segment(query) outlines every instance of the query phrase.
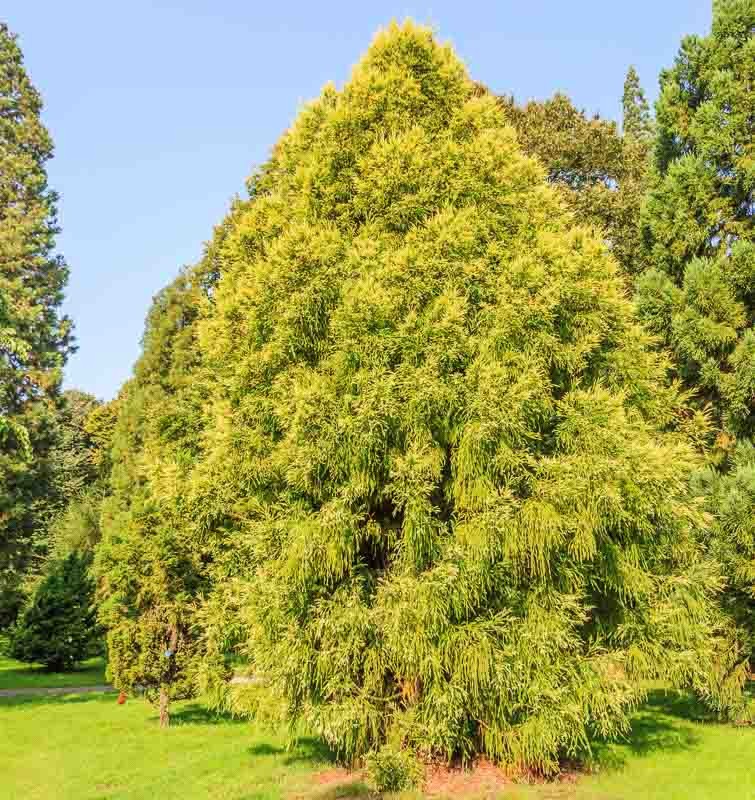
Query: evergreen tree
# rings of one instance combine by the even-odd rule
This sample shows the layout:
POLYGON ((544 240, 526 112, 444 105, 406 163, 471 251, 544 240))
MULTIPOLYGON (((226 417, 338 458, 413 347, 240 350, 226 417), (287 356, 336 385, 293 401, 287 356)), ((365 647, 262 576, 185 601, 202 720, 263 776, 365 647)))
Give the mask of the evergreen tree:
POLYGON ((634 66, 630 66, 625 80, 622 99, 623 121, 623 136, 639 140, 650 140, 653 135, 653 125, 648 102, 634 66))
POLYGON ((101 536, 100 521, 101 505, 109 490, 109 479, 111 468, 110 452, 116 416, 117 401, 103 404, 90 395, 76 391, 68 391, 63 394, 64 405, 59 426, 59 435, 52 453, 54 494, 50 496, 51 516, 49 524, 49 551, 52 558, 58 561, 72 551, 92 553, 101 536))
POLYGON ((59 413, 57 417, 55 443, 49 454, 52 465, 51 491, 49 501, 51 515, 60 512, 65 505, 78 496, 96 479, 96 473, 91 456, 94 445, 86 430, 86 419, 101 404, 93 395, 77 390, 69 390, 62 393, 59 413))
POLYGON ((88 572, 91 555, 73 552, 63 559, 54 563, 38 586, 29 605, 22 614, 18 624, 11 632, 9 655, 21 661, 31 663, 42 663, 55 672, 73 669, 77 663, 99 653, 101 632, 97 624, 94 606, 94 584, 88 572))
POLYGON ((755 539, 752 526, 755 481, 752 470, 752 439, 755 432, 755 228, 753 224, 753 175, 755 100, 755 5, 749 0, 716 0, 711 35, 685 37, 673 67, 661 73, 661 91, 657 106, 656 172, 642 215, 651 266, 637 281, 638 306, 647 324, 671 350, 678 375, 695 394, 696 403, 711 418, 714 438, 709 467, 697 481, 698 487, 709 489, 708 508, 716 516, 712 549, 724 558, 730 590, 726 601, 755 642, 755 539))
MULTIPOLYGON (((211 544, 194 536, 193 514, 185 500, 185 479, 196 456, 202 422, 203 388, 197 379, 199 352, 196 342, 196 322, 202 306, 209 301, 216 278, 215 244, 211 242, 200 265, 184 272, 156 296, 147 319, 141 356, 135 367, 134 378, 123 387, 117 402, 117 419, 113 431, 108 495, 101 506, 102 541, 97 548, 95 571, 99 580, 100 619, 107 628, 108 676, 119 689, 130 690, 139 685, 146 687, 149 699, 159 703, 161 724, 168 725, 170 699, 190 697, 196 692, 198 658, 203 638, 196 621, 197 604, 208 593, 213 550, 211 544)), ((89 418, 90 431, 102 431, 104 420, 89 418)), ((216 240, 225 234, 222 225, 216 233, 216 240)))
POLYGON ((45 165, 52 154, 52 141, 40 120, 41 98, 27 77, 18 43, 5 24, 0 24, 0 435, 3 445, 0 455, 0 595, 14 592, 24 574, 44 546, 40 533, 44 526, 36 515, 46 496, 50 465, 47 457, 51 441, 49 433, 63 363, 71 348, 70 322, 59 313, 68 271, 62 258, 54 254, 54 239, 58 229, 56 215, 57 195, 48 187, 45 165))
POLYGON ((661 94, 657 105, 658 141, 656 151, 657 177, 644 209, 644 226, 653 267, 638 284, 641 311, 650 325, 663 337, 675 355, 680 374, 688 385, 697 389, 701 404, 710 404, 717 422, 730 434, 751 437, 755 429, 755 334, 752 329, 755 312, 755 227, 753 223, 753 120, 755 112, 755 43, 751 34, 755 23, 755 6, 747 0, 723 0, 715 3, 712 33, 707 38, 685 37, 673 67, 661 73, 661 94))
POLYGON ((190 483, 197 537, 226 541, 225 563, 237 589, 237 625, 246 632, 244 652, 286 702, 291 719, 304 717, 346 758, 360 757, 389 739, 424 752, 469 758, 478 753, 549 772, 563 755, 584 751, 590 732, 609 735, 628 729, 628 712, 651 676, 694 687, 721 710, 735 704, 744 676, 717 605, 720 567, 700 546, 701 518, 686 481, 698 462, 686 431, 700 422, 665 381, 666 363, 635 319, 613 257, 590 231, 577 226, 537 162, 521 152, 497 100, 477 92, 458 59, 426 30, 408 23, 381 32, 341 92, 329 85, 280 140, 267 167, 253 180, 254 200, 242 210, 220 249, 220 278, 200 329, 207 424, 190 483))

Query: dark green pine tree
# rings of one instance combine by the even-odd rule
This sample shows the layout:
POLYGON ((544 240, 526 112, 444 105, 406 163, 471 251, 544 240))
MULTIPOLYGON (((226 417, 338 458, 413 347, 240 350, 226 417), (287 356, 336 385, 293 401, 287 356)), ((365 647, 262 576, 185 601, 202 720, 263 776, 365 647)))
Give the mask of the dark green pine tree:
POLYGON ((45 165, 54 150, 49 134, 39 119, 43 102, 25 72, 20 48, 5 24, 0 24, 0 441, 0 606, 3 593, 13 592, 38 553, 45 551, 38 512, 46 494, 49 469, 47 453, 52 443, 49 433, 64 360, 71 350, 71 325, 59 311, 69 271, 61 257, 54 254, 54 242, 58 229, 56 214, 57 195, 48 186, 45 165))
POLYGON ((637 286, 638 307, 648 326, 660 336, 673 354, 677 372, 711 420, 715 441, 710 455, 711 467, 701 485, 710 487, 709 508, 717 517, 717 548, 724 556, 736 614, 755 635, 755 530, 755 482, 751 444, 755 431, 755 234, 753 197, 755 152, 755 4, 750 0, 715 0, 712 30, 708 37, 685 37, 673 66, 661 73, 661 91, 657 106, 656 175, 645 203, 643 222, 651 268, 640 277, 637 286))
POLYGON ((54 671, 72 670, 77 663, 91 657, 101 651, 101 630, 97 622, 97 613, 94 604, 94 582, 89 573, 91 553, 73 552, 51 565, 46 574, 35 590, 28 605, 20 616, 18 623, 11 631, 9 652, 12 657, 27 663, 41 663, 54 671))
POLYGON ((718 607, 719 565, 700 546, 701 517, 686 487, 698 459, 686 435, 687 414, 675 389, 666 383, 667 364, 635 317, 616 263, 598 236, 578 225, 537 161, 522 153, 497 99, 479 93, 455 54, 426 30, 408 23, 382 31, 341 91, 329 85, 283 136, 221 249, 220 278, 200 329, 208 424, 189 480, 196 531, 209 538, 224 530, 235 572, 236 627, 245 630, 244 651, 293 719, 304 718, 347 758, 359 757, 390 741, 426 753, 471 758, 477 754, 544 771, 556 770, 560 756, 584 752, 590 733, 614 734, 627 729, 629 711, 651 676, 694 687, 721 710, 737 703, 744 675, 718 607))

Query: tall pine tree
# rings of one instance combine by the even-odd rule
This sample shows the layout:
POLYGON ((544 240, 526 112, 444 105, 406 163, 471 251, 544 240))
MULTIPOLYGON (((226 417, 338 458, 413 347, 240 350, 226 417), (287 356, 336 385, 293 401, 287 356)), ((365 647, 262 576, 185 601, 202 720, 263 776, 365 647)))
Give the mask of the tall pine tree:
POLYGON ((718 610, 719 565, 700 548, 699 516, 686 479, 699 462, 688 438, 681 398, 665 381, 666 364, 635 319, 615 261, 598 237, 577 225, 537 161, 523 154, 496 98, 480 95, 450 48, 439 46, 430 32, 409 23, 381 32, 341 92, 329 85, 280 140, 266 169, 253 181, 255 196, 221 246, 220 276, 207 319, 198 324, 208 390, 207 427, 190 482, 197 533, 225 531, 239 582, 237 623, 246 630, 245 651, 295 718, 303 717, 348 759, 362 756, 389 738, 426 753, 468 757, 479 754, 551 772, 562 755, 584 751, 591 731, 612 735, 627 728, 629 711, 650 676, 694 686, 722 710, 735 703, 745 670, 727 650, 728 632, 718 610))
POLYGON ((37 553, 44 551, 44 538, 38 513, 43 504, 51 469, 47 457, 52 442, 49 431, 65 358, 71 350, 71 325, 59 312, 68 271, 63 259, 54 253, 54 242, 58 229, 56 214, 57 195, 49 188, 45 166, 53 151, 52 141, 40 118, 42 102, 26 73, 17 40, 4 23, 0 28, 0 444, 0 595, 12 594, 37 553))

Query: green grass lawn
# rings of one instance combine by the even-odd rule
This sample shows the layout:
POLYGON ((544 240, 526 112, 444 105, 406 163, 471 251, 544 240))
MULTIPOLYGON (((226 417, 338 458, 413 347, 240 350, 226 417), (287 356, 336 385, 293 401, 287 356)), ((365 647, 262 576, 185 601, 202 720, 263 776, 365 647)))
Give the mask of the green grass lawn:
POLYGON ((177 704, 168 730, 159 730, 156 711, 142 699, 129 699, 125 705, 117 705, 115 693, 71 696, 0 698, 0 762, 2 769, 0 796, 5 800, 89 800, 111 798, 160 800, 206 798, 229 800, 284 798, 283 785, 295 787, 296 779, 314 771, 325 756, 318 741, 306 738, 295 749, 286 750, 284 738, 246 722, 210 715, 199 704, 191 702, 177 704))
POLYGON ((634 716, 631 736, 627 742, 595 746, 596 773, 581 777, 575 785, 535 787, 504 793, 505 797, 533 800, 720 800, 755 800, 755 727, 726 725, 705 719, 704 711, 689 697, 659 690, 652 692, 648 704, 634 716))
MULTIPOLYGON (((159 730, 156 711, 140 698, 119 706, 113 693, 75 696, 0 698, 0 762, 3 766, 0 793, 3 800, 146 800, 197 799, 242 800, 367 798, 369 793, 365 784, 321 783, 317 774, 332 768, 326 749, 314 738, 304 738, 294 747, 287 750, 284 736, 253 723, 212 715, 196 702, 177 703, 170 730, 159 730)), ((656 690, 647 706, 635 715, 631 739, 625 743, 596 747, 597 773, 581 776, 575 785, 506 786, 500 797, 525 800, 751 800, 755 797, 755 729, 699 720, 699 708, 685 697, 656 690)))
POLYGON ((83 662, 76 670, 65 673, 50 673, 42 665, 30 665, 11 659, 5 655, 6 641, 0 638, 0 689, 57 688, 75 686, 88 686, 106 684, 104 659, 100 658, 93 659, 83 662))

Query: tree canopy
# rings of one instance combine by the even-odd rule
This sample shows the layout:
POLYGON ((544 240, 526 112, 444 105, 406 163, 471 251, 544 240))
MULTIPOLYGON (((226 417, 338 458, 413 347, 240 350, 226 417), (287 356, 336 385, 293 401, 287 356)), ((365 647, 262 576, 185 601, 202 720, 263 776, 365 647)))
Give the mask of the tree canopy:
POLYGON ((708 492, 708 508, 715 517, 713 547, 727 567, 728 604, 749 633, 755 653, 755 476, 752 457, 755 420, 755 226, 753 222, 755 83, 755 5, 747 0, 715 0, 712 30, 708 37, 686 36, 672 67, 661 72, 661 91, 656 110, 658 130, 655 152, 655 170, 641 216, 650 266, 637 281, 638 308, 646 324, 670 349, 677 374, 694 394, 694 402, 710 418, 712 437, 708 466, 699 477, 697 487, 708 492))
MULTIPOLYGON (((526 154, 536 156, 545 166, 548 180, 557 187, 579 223, 598 227, 626 276, 640 272, 646 263, 639 221, 640 210, 647 185, 650 143, 645 136, 637 137, 628 134, 625 121, 623 137, 614 122, 578 110, 564 94, 558 94, 544 102, 530 101, 519 107, 511 97, 502 99, 507 118, 516 130, 519 144, 526 154)), ((632 119, 637 112, 633 102, 626 101, 625 119, 632 119)), ((638 97, 645 98, 637 82, 636 91, 638 97)))

